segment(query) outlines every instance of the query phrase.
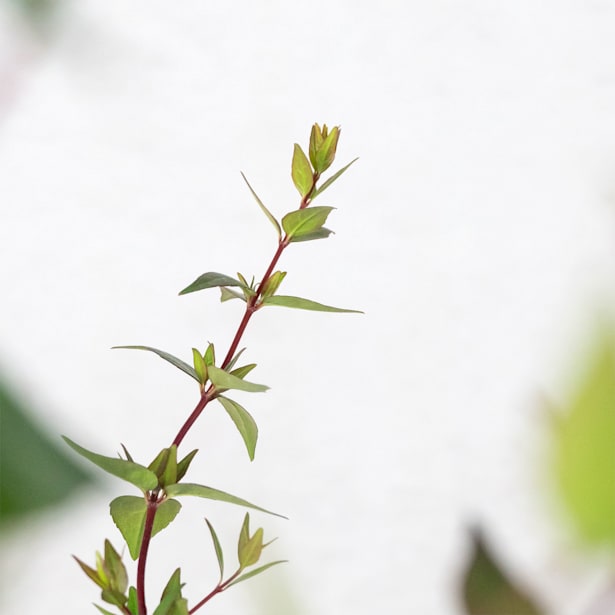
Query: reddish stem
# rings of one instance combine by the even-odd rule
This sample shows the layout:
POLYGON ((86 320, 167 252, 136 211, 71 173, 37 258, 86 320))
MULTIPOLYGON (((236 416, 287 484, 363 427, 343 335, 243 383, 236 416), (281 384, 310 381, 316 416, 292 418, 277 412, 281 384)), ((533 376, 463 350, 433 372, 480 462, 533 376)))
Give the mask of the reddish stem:
POLYGON ((196 605, 191 609, 189 611, 189 615, 192 615, 212 598, 219 593, 225 590, 238 576, 241 572, 241 569, 239 569, 230 577, 222 583, 220 583, 206 596, 196 605))
POLYGON ((145 599, 145 570, 149 544, 151 539, 154 521, 158 505, 158 494, 152 491, 147 498, 147 506, 143 536, 139 556, 137 575, 137 593, 138 615, 147 615, 147 609, 145 599))

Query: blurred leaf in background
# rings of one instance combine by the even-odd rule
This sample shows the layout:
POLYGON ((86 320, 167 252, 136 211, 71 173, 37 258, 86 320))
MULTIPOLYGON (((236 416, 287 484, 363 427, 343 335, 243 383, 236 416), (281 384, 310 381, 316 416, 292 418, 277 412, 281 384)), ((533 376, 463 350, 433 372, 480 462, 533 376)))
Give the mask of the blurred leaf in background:
POLYGON ((40 510, 63 501, 78 487, 83 485, 90 480, 89 475, 71 461, 61 447, 60 440, 49 435, 34 421, 13 392, 9 390, 5 382, 0 379, 0 530, 9 522, 21 521, 27 513, 40 510))
POLYGON ((470 533, 472 542, 472 550, 467 568, 462 578, 462 590, 465 612, 469 615, 544 615, 545 613, 528 593, 516 584, 497 562, 481 531, 473 529, 470 533))
POLYGON ((590 352, 580 371, 580 376, 567 403, 555 424, 553 436, 553 468, 556 487, 567 517, 577 534, 587 546, 611 547, 615 546, 615 329, 611 326, 601 326, 592 343, 590 352))
POLYGON ((5 3, 18 9, 25 18, 34 25, 40 25, 46 23, 56 11, 63 2, 60 0, 4 0, 5 3))

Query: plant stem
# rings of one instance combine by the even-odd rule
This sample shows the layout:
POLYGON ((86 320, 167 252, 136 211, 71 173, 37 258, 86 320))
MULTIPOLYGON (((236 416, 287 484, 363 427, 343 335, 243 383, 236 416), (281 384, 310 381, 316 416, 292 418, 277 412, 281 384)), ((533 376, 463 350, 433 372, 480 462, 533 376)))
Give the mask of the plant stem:
POLYGON ((239 569, 230 577, 222 583, 220 583, 206 596, 196 605, 191 609, 189 611, 189 615, 192 615, 212 598, 219 593, 225 590, 228 586, 231 583, 238 577, 241 572, 241 569, 239 569))
POLYGON ((147 611, 145 599, 145 570, 149 544, 151 539, 154 521, 158 505, 158 493, 155 491, 149 494, 147 498, 147 506, 143 536, 140 549, 137 573, 137 593, 138 615, 147 615, 147 611))

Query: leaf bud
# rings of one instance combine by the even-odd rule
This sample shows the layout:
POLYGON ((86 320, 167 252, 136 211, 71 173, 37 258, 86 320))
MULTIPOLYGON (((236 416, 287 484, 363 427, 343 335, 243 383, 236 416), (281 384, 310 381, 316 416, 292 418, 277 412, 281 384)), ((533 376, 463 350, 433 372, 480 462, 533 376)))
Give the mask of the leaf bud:
POLYGON ((321 127, 315 123, 312 128, 309 151, 310 159, 314 168, 316 173, 320 174, 327 170, 333 162, 336 154, 337 145, 339 138, 340 128, 336 126, 329 132, 326 124, 321 127))
POLYGON ((276 271, 266 280, 261 290, 261 294, 262 298, 268 297, 274 295, 286 275, 286 272, 276 271))

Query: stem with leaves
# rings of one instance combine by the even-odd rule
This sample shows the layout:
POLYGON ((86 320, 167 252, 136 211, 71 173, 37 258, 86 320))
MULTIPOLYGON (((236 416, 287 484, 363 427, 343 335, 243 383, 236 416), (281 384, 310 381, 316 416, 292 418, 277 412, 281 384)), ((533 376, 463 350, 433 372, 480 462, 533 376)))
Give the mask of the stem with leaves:
MULTIPOLYGON (((220 288, 222 301, 239 299, 245 302, 245 310, 223 361, 217 365, 214 346, 211 342, 204 352, 192 348, 192 365, 164 351, 148 346, 124 346, 116 347, 144 350, 154 353, 198 382, 200 393, 199 400, 168 448, 163 449, 148 466, 136 463, 124 446, 125 457, 115 458, 93 453, 65 437, 67 443, 73 450, 104 470, 136 486, 143 496, 121 496, 110 502, 111 515, 125 541, 132 559, 138 560, 136 586, 129 586, 125 567, 115 549, 106 540, 104 557, 97 552, 95 569, 76 559, 81 568, 101 589, 101 600, 116 607, 124 615, 147 615, 145 588, 146 565, 152 538, 172 522, 181 508, 178 497, 191 496, 226 502, 267 513, 274 514, 241 498, 211 487, 182 481, 197 450, 178 460, 178 448, 207 405, 215 399, 220 403, 239 431, 251 460, 254 456, 258 432, 254 419, 240 404, 225 395, 227 391, 263 392, 269 387, 245 380, 256 364, 235 366, 243 350, 237 350, 253 313, 266 306, 279 306, 325 312, 357 312, 353 310, 337 308, 303 298, 276 294, 287 272, 276 271, 276 267, 285 249, 292 243, 327 238, 331 232, 323 226, 333 208, 327 206, 313 207, 311 202, 345 172, 356 159, 339 170, 319 186, 320 177, 334 162, 340 131, 338 126, 332 129, 314 124, 310 135, 309 158, 297 143, 294 147, 291 169, 292 179, 301 197, 299 207, 276 220, 243 176, 257 203, 274 227, 278 236, 277 248, 259 283, 250 282, 238 272, 237 278, 214 272, 204 273, 179 294, 183 295, 210 288, 220 288)), ((262 527, 250 535, 249 516, 246 512, 238 543, 239 568, 225 580, 223 552, 213 526, 207 520, 220 570, 220 581, 190 610, 183 594, 179 568, 172 574, 152 615, 191 615, 219 593, 280 563, 276 561, 254 568, 264 548, 262 527)), ((110 611, 95 605, 103 615, 112 615, 110 611)))

